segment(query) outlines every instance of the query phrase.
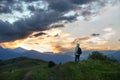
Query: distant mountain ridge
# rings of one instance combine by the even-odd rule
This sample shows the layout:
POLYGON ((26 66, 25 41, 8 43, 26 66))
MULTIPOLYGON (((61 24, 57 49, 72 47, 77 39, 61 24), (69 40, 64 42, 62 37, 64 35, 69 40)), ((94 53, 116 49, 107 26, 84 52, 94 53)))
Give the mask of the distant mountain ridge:
POLYGON ((5 60, 14 58, 22 56, 22 54, 19 54, 9 49, 5 49, 1 47, 0 48, 0 60, 5 60))
POLYGON ((1 47, 0 48, 0 60, 6 60, 19 57, 26 57, 36 59, 40 59, 46 61, 54 61, 56 63, 62 63, 66 62, 71 61, 74 59, 72 56, 64 54, 54 54, 51 52, 40 53, 40 52, 33 50, 26 50, 22 48, 12 49, 14 50, 10 49, 5 49, 1 47))
MULTIPOLYGON (((56 63, 64 63, 70 61, 74 61, 74 55, 73 51, 67 52, 65 53, 55 54, 51 52, 47 52, 41 53, 37 51, 33 50, 27 50, 20 47, 19 47, 15 49, 7 49, 0 47, 0 60, 6 60, 19 57, 26 57, 36 59, 40 59, 46 61, 54 61, 56 63)), ((118 60, 120 61, 120 51, 100 51, 100 52, 105 54, 106 55, 111 57, 112 56, 118 60)), ((83 52, 80 58, 81 60, 86 59, 87 59, 87 58, 92 51, 93 53, 93 50, 89 50, 87 51, 83 51, 83 52)))
POLYGON ((120 50, 118 51, 117 51, 114 53, 108 55, 108 56, 116 59, 120 62, 120 50))
POLYGON ((24 49, 20 47, 13 49, 14 52, 21 53, 28 51, 29 50, 24 49))

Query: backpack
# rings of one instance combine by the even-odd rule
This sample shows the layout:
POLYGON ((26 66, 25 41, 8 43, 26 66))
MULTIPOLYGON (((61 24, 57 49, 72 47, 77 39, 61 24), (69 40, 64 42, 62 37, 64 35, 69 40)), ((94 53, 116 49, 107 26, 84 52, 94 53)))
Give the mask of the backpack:
POLYGON ((77 53, 80 55, 82 52, 80 47, 78 47, 78 49, 77 53))

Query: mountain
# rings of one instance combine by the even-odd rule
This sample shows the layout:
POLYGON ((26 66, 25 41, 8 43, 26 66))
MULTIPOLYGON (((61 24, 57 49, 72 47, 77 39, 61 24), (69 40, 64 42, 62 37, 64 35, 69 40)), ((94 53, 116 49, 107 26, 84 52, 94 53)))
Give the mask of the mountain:
MULTIPOLYGON (((74 61, 74 55, 73 51, 71 51, 63 53, 53 54, 55 53, 49 52, 42 53, 32 50, 28 51, 27 51, 23 53, 23 56, 26 57, 36 59, 41 59, 47 61, 54 61, 56 63, 63 63, 71 61, 74 61)), ((83 51, 83 52, 80 57, 80 60, 84 60, 88 58, 89 54, 93 51, 91 50, 87 50, 89 51, 83 51)))
POLYGON ((72 56, 64 54, 54 54, 51 52, 42 53, 32 50, 28 51, 27 51, 23 53, 23 56, 26 57, 36 59, 41 59, 47 61, 54 61, 56 63, 64 63, 70 61, 72 61, 74 58, 72 56))
POLYGON ((0 48, 0 60, 5 60, 14 58, 22 56, 22 55, 13 51, 9 49, 5 49, 1 47, 0 48))
POLYGON ((18 57, 26 57, 34 59, 40 59, 46 61, 54 61, 56 63, 62 63, 67 62, 73 60, 73 57, 70 56, 65 54, 53 54, 52 52, 48 52, 42 53, 32 50, 26 50, 22 48, 11 49, 7 49, 0 47, 0 60, 5 60, 12 59, 18 57))
POLYGON ((114 53, 109 54, 108 56, 112 58, 114 58, 120 62, 120 50, 118 51, 117 51, 114 53))
POLYGON ((27 50, 20 47, 13 49, 14 52, 21 53, 28 51, 27 50))
MULTIPOLYGON (((19 47, 15 49, 5 49, 1 47, 0 48, 0 60, 6 60, 18 57, 26 57, 34 59, 40 59, 46 61, 54 61, 56 63, 63 63, 71 61, 74 61, 74 55, 73 51, 71 51, 63 53, 55 54, 51 52, 47 52, 41 53, 37 51, 33 50, 27 50, 20 47, 19 47)), ((98 51, 108 56, 112 56, 118 59, 120 58, 119 53, 119 51, 110 50, 106 51, 98 51)), ((88 58, 89 54, 90 54, 94 51, 92 50, 86 50, 85 52, 84 50, 80 57, 80 60, 84 60, 88 58)))

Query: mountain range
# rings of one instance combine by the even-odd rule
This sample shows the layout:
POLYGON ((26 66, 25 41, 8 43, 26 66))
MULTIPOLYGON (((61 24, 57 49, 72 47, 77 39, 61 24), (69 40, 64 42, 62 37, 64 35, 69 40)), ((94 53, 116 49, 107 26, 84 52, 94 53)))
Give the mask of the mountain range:
MULTIPOLYGON (((15 49, 7 49, 0 47, 0 60, 6 60, 19 57, 26 57, 36 59, 40 59, 46 61, 54 61, 56 63, 64 63, 70 61, 74 61, 74 55, 73 51, 71 51, 63 53, 55 54, 51 52, 46 52, 42 53, 34 50, 27 50, 20 47, 19 47, 15 49)), ((105 54, 106 55, 110 57, 114 57, 116 59, 120 61, 120 50, 115 51, 117 50, 109 50, 107 51, 100 51, 100 52, 105 54)), ((90 54, 94 51, 92 50, 86 50, 88 51, 83 51, 83 52, 80 58, 81 60, 86 59, 87 59, 87 58, 89 55, 90 54)))

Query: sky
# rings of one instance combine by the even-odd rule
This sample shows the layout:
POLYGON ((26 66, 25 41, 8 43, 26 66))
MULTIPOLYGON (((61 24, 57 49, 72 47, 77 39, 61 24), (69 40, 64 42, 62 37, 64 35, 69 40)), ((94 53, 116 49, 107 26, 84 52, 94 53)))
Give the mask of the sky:
POLYGON ((18 47, 21 47, 28 50, 35 50, 41 52, 52 52, 56 53, 69 51, 73 50, 76 44, 80 43, 81 48, 84 50, 120 50, 120 0, 0 0, 0 44, 3 48, 7 48, 14 49, 18 47))

